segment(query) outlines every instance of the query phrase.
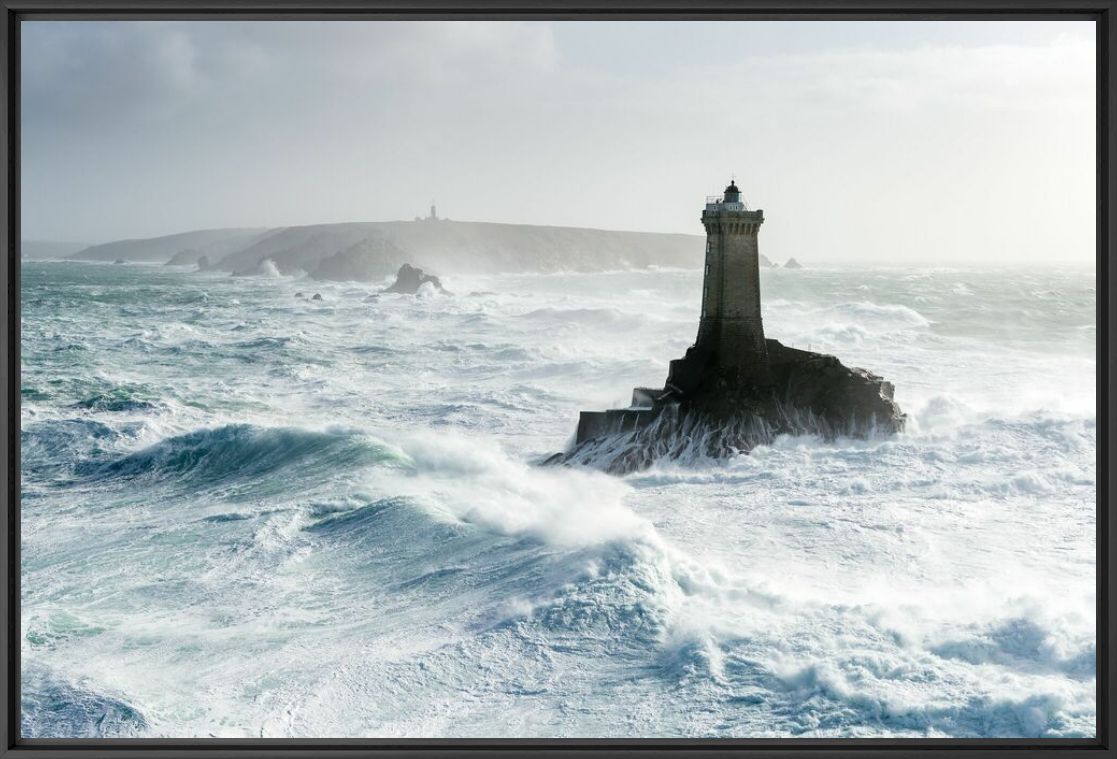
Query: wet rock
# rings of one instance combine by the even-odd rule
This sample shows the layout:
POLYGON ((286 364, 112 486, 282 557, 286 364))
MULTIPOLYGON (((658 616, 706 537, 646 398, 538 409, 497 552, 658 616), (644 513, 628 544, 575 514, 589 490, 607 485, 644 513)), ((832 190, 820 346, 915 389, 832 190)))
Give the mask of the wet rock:
POLYGON ((791 269, 800 269, 804 268, 793 256, 785 263, 784 268, 791 269))
POLYGON ((323 296, 319 293, 315 293, 312 297, 311 300, 316 301, 321 301, 323 300, 323 296))
POLYGON ((846 367, 834 356, 791 348, 768 339, 769 381, 759 384, 718 366, 716 358, 692 347, 684 358, 673 362, 665 388, 636 388, 629 408, 581 413, 574 445, 564 453, 548 457, 543 464, 577 464, 597 467, 618 475, 649 467, 658 459, 722 458, 745 453, 758 445, 770 444, 780 434, 811 434, 827 439, 846 436, 866 438, 893 434, 904 429, 905 416, 893 399, 893 385, 865 369, 846 367))
POLYGON ((185 248, 176 252, 170 259, 164 263, 168 266, 184 266, 197 265, 202 255, 198 250, 191 248, 185 248))
POLYGON ((423 285, 429 283, 439 292, 446 292, 437 276, 427 274, 421 269, 404 263, 398 271, 395 282, 383 292, 390 293, 417 294, 423 285))

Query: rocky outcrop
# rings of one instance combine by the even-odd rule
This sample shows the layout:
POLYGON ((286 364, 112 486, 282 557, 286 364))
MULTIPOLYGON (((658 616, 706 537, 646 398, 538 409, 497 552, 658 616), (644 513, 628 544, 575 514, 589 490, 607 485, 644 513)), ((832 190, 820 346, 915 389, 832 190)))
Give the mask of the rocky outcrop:
POLYGON ((800 269, 804 268, 793 256, 785 263, 784 268, 791 269, 800 269))
POLYGON ((673 361, 664 388, 636 388, 629 408, 581 413, 575 442, 567 451, 551 457, 544 463, 589 465, 618 475, 645 468, 661 458, 678 459, 733 456, 771 442, 780 434, 813 434, 830 440, 839 436, 868 437, 891 434, 903 430, 905 417, 893 399, 893 384, 863 369, 846 367, 834 356, 789 348, 774 340, 767 340, 768 380, 759 384, 718 366, 715 357, 692 347, 683 359, 673 361))
POLYGON ((395 282, 383 291, 387 293, 417 294, 422 286, 429 283, 439 292, 446 292, 437 276, 427 274, 421 269, 404 263, 398 271, 395 282))
POLYGON ((171 259, 166 262, 165 266, 195 266, 197 271, 203 271, 211 267, 211 262, 209 256, 194 249, 183 249, 174 255, 171 259))
POLYGON ((168 266, 182 266, 195 265, 202 254, 198 251, 192 248, 185 248, 175 253, 170 259, 164 263, 168 266))
POLYGON ((340 251, 321 260, 311 272, 312 278, 323 280, 342 281, 361 281, 365 282, 380 279, 391 273, 407 255, 389 240, 381 236, 374 236, 359 241, 340 251))

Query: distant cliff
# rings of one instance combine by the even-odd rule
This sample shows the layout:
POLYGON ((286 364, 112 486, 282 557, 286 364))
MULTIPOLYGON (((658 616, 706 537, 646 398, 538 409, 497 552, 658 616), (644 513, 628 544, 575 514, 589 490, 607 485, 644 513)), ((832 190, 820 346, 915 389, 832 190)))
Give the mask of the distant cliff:
POLYGON ((283 274, 304 272, 317 279, 368 281, 394 274, 403 263, 410 263, 440 274, 517 272, 592 271, 660 266, 698 268, 703 258, 703 240, 700 236, 600 230, 596 229, 471 222, 418 220, 406 221, 328 224, 271 229, 233 229, 205 230, 143 240, 126 240, 89 247, 71 256, 75 259, 107 261, 121 260, 191 265, 204 255, 211 269, 240 275, 255 274, 274 267, 283 274))
POLYGON ((121 240, 87 247, 68 256, 73 259, 80 260, 167 263, 179 253, 188 252, 194 256, 189 260, 180 261, 184 264, 192 264, 203 254, 213 261, 243 248, 271 232, 262 228, 227 228, 195 231, 153 238, 121 240))
POLYGON ((34 260, 39 259, 62 259, 70 256, 77 251, 88 247, 83 243, 23 240, 20 245, 21 258, 34 260))
POLYGON ((698 267, 703 259, 703 238, 689 235, 610 231, 593 229, 472 222, 422 221, 337 224, 287 228, 217 262, 216 267, 240 274, 254 273, 268 259, 284 274, 302 270, 318 278, 365 280, 392 274, 404 263, 412 263, 440 273, 544 272, 569 270, 592 271, 660 266, 698 267))

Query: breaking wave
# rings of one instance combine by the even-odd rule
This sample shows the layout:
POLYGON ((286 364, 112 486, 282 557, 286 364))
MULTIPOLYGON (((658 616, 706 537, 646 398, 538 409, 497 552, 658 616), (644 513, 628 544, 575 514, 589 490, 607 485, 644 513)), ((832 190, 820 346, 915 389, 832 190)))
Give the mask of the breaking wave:
POLYGON ((290 428, 261 428, 243 423, 200 430, 165 440, 146 449, 105 462, 82 462, 75 467, 76 474, 88 481, 122 480, 173 481, 194 487, 216 486, 234 480, 250 480, 260 478, 285 470, 285 476, 293 476, 292 470, 298 469, 304 474, 386 460, 391 456, 386 449, 361 438, 350 431, 338 429, 322 432, 290 428))
POLYGON ((74 684, 42 667, 33 665, 22 670, 21 681, 22 713, 20 731, 24 737, 47 738, 71 738, 78 736, 93 738, 122 738, 143 737, 150 727, 143 715, 136 709, 124 701, 94 690, 88 685, 74 684))

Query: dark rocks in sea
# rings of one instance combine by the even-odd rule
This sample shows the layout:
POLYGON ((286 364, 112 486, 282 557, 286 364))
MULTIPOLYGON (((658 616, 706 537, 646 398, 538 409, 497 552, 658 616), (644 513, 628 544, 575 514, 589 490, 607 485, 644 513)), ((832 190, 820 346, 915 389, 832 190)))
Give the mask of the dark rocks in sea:
POLYGON ((119 265, 126 264, 126 261, 123 259, 117 258, 119 259, 114 260, 113 263, 115 265, 119 265))
POLYGON ((574 447, 547 462, 590 465, 619 475, 646 468, 659 459, 720 458, 747 452, 758 445, 770 444, 780 434, 813 434, 829 440, 839 436, 866 437, 891 434, 903 430, 904 416, 893 399, 894 385, 865 369, 845 367, 836 357, 787 347, 775 340, 766 340, 769 379, 762 382, 746 373, 719 366, 714 355, 695 346, 684 357, 673 362, 664 388, 635 388, 630 408, 581 413, 574 447))
POLYGON ((323 300, 323 296, 319 293, 315 293, 311 298, 312 301, 321 301, 323 300))
POLYGON ((297 298, 305 298, 305 294, 301 291, 299 291, 295 293, 294 297, 297 298))
POLYGON ((439 292, 447 293, 437 276, 427 274, 421 269, 405 263, 400 268, 397 274, 395 282, 383 291, 387 293, 417 294, 424 283, 429 283, 439 292))
POLYGON ((190 248, 185 248, 178 251, 165 262, 165 266, 183 266, 196 265, 201 255, 196 249, 190 248))
POLYGON ((802 269, 804 268, 793 256, 785 263, 784 268, 789 269, 802 269))
POLYGON ((197 260, 197 271, 204 271, 210 268, 210 262, 207 255, 201 255, 197 260))
POLYGON ((864 437, 895 434, 903 429, 905 417, 893 399, 894 385, 863 369, 846 367, 834 356, 791 348, 764 336, 760 306, 758 234, 764 212, 749 210, 733 182, 722 196, 709 199, 702 216, 708 239, 701 317, 697 340, 683 358, 672 361, 663 388, 635 388, 629 408, 582 412, 573 446, 543 463, 586 465, 621 474, 648 467, 660 458, 726 457, 744 453, 783 434, 815 434, 829 440, 841 435, 864 437))

